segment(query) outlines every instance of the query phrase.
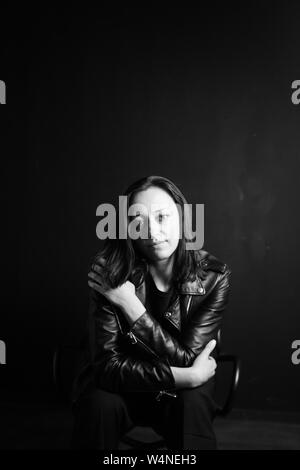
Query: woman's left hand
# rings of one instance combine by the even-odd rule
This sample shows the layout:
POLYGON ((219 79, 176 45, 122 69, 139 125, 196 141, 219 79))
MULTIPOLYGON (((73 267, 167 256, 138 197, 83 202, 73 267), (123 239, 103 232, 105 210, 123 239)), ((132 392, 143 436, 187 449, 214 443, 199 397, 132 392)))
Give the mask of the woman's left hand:
POLYGON ((94 264, 91 271, 88 274, 89 279, 88 281, 88 285, 95 290, 106 297, 110 302, 119 307, 124 307, 130 303, 135 296, 135 287, 133 283, 129 281, 127 281, 120 286, 116 288, 110 288, 105 280, 105 276, 104 274, 105 270, 104 265, 105 261, 101 259, 102 264, 94 264))

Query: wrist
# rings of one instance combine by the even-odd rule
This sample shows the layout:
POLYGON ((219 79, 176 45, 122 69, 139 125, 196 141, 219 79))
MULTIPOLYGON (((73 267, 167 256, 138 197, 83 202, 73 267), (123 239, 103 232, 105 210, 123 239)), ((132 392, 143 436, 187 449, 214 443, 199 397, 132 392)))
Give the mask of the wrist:
POLYGON ((130 326, 138 320, 140 316, 144 313, 146 309, 142 303, 138 298, 138 297, 134 296, 133 298, 129 299, 126 301, 121 303, 120 307, 124 315, 128 322, 129 322, 130 326))
POLYGON ((124 313, 128 312, 129 313, 133 311, 137 312, 142 310, 142 308, 144 312, 145 309, 143 305, 136 295, 134 295, 130 297, 125 299, 120 302, 119 306, 124 313))
POLYGON ((202 381, 199 378, 199 371, 197 371, 192 365, 189 369, 190 375, 189 373, 190 379, 190 387, 197 387, 201 385, 202 385, 202 381))
POLYGON ((181 367, 171 366, 171 370, 174 378, 176 388, 178 389, 185 388, 192 388, 197 386, 198 384, 196 379, 196 375, 194 369, 191 367, 181 367))

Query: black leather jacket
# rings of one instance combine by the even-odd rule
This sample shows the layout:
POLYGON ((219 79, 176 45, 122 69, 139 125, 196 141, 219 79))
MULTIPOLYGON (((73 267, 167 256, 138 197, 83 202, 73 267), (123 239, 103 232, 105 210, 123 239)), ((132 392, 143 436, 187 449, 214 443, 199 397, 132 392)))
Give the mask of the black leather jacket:
MULTIPOLYGON (((226 264, 204 250, 197 251, 199 269, 206 271, 206 278, 202 279, 197 275, 196 281, 184 283, 160 322, 146 310, 130 327, 119 309, 115 307, 103 296, 94 290, 90 289, 89 320, 89 347, 83 360, 82 366, 73 386, 72 399, 74 403, 91 385, 117 393, 136 392, 153 392, 158 399, 163 393, 172 395, 175 390, 175 382, 170 366, 185 367, 192 365, 195 358, 211 339, 216 339, 221 323, 223 312, 228 302, 230 269, 226 264)), ((136 286, 136 294, 145 306, 145 282, 143 278, 136 286)))

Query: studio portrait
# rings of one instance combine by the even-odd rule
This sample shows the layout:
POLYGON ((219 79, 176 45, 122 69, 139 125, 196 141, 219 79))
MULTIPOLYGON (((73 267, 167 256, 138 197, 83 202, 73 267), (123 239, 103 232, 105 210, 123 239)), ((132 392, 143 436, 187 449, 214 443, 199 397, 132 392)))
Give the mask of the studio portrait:
POLYGON ((0 450, 22 455, 19 451, 47 451, 57 462, 90 466, 97 457, 97 465, 185 463, 201 465, 203 455, 223 455, 223 451, 300 450, 300 322, 298 310, 299 221, 300 77, 300 5, 296 2, 253 1, 231 4, 170 7, 147 6, 42 7, 37 11, 4 9, 0 37, 0 125, 2 173, 2 306, 0 318, 0 450))

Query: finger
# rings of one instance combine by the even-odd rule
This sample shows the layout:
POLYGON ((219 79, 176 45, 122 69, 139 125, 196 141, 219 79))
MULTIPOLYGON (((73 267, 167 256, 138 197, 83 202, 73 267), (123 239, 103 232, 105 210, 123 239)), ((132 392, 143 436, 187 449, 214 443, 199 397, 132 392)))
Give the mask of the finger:
POLYGON ((92 270, 96 271, 94 272, 103 273, 104 271, 104 267, 96 263, 95 262, 92 266, 92 270))
POLYGON ((94 262, 94 264, 104 267, 106 266, 106 262, 105 258, 101 257, 99 258, 97 258, 94 262))
POLYGON ((209 356, 215 347, 216 345, 216 340, 212 339, 214 340, 209 341, 203 351, 203 353, 207 355, 207 357, 209 356))
POLYGON ((211 364, 213 368, 214 371, 217 367, 217 364, 214 358, 210 357, 208 358, 211 360, 211 364))
POLYGON ((100 257, 99 259, 99 263, 103 266, 105 266, 106 262, 105 258, 104 257, 100 257))
POLYGON ((88 274, 88 277, 92 280, 100 284, 101 285, 105 284, 104 283, 103 279, 102 278, 102 277, 97 274, 93 273, 95 272, 90 271, 88 274))
POLYGON ((88 281, 88 283, 89 287, 93 288, 93 289, 102 294, 103 292, 103 290, 100 285, 94 282, 90 281, 88 281))
POLYGON ((208 357, 209 363, 212 371, 215 371, 217 366, 216 362, 215 361, 212 357, 208 357))

